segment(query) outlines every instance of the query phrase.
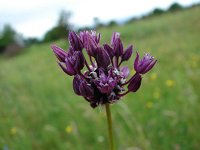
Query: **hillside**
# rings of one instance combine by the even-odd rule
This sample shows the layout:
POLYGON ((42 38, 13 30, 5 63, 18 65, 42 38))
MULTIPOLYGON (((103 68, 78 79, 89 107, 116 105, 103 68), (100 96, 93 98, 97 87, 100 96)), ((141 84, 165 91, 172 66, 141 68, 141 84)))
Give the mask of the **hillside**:
MULTIPOLYGON (((200 6, 195 8, 173 13, 169 13, 147 19, 137 21, 126 25, 100 29, 104 41, 109 41, 113 31, 121 32, 122 39, 126 45, 134 44, 135 49, 133 58, 128 65, 132 67, 134 57, 137 49, 141 54, 148 51, 159 60, 156 67, 149 73, 143 77, 143 82, 139 92, 128 95, 112 107, 115 142, 116 147, 120 150, 140 149, 151 150, 155 150, 159 149, 166 150, 173 149, 177 150, 182 149, 188 150, 193 149, 198 149, 200 146, 200 133, 199 129, 200 123, 200 94, 199 90, 200 82, 200 19, 200 6)), ((50 48, 50 43, 39 45, 35 45, 26 49, 24 53, 12 58, 0 58, 0 123, 0 149, 31 150, 55 150, 53 149, 64 150, 66 149, 79 150, 85 149, 90 150, 100 150, 104 149, 108 146, 107 137, 107 130, 106 119, 103 107, 92 109, 87 102, 73 93, 72 86, 72 78, 65 75, 57 65, 56 60, 50 48)), ((56 44, 66 49, 69 41, 55 41, 56 44)))

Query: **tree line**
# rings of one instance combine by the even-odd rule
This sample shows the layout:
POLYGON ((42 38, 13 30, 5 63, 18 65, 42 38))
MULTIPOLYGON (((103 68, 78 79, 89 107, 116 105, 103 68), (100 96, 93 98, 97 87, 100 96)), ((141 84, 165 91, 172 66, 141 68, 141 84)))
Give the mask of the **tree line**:
MULTIPOLYGON (((69 19, 71 15, 71 13, 63 10, 60 14, 56 25, 47 31, 44 36, 42 40, 40 40, 36 38, 27 38, 25 39, 18 33, 8 24, 4 25, 4 27, 2 31, 0 31, 0 54, 6 52, 4 51, 9 50, 8 46, 10 46, 10 49, 16 48, 16 45, 22 47, 28 46, 32 44, 39 43, 49 42, 64 38, 66 38, 66 35, 68 35, 68 32, 73 29, 73 26, 69 23, 69 19), (12 46, 9 45, 14 45, 12 46)), ((174 12, 193 7, 199 6, 200 4, 195 4, 189 7, 185 8, 179 4, 178 3, 173 3, 167 10, 159 9, 161 8, 156 8, 151 12, 146 15, 139 18, 140 19, 143 19, 163 14, 169 12, 174 12)), ((84 27, 77 29, 80 30, 87 30, 96 29, 107 26, 108 27, 119 25, 116 21, 112 20, 108 23, 107 24, 103 24, 98 18, 94 18, 94 26, 92 27, 84 27)), ((139 19, 135 17, 124 22, 124 24, 126 24, 134 21, 139 19)))

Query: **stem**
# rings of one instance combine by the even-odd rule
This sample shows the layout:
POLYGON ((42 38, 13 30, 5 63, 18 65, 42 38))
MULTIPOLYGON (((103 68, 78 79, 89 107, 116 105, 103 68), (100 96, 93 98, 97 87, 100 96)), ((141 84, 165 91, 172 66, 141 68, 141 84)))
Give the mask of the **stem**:
POLYGON ((92 60, 92 59, 91 55, 89 58, 91 63, 94 69, 95 66, 92 60))
POLYGON ((128 81, 120 85, 122 85, 123 86, 129 83, 130 83, 131 80, 135 77, 136 73, 135 73, 128 81))
POLYGON ((127 91, 126 92, 121 94, 118 94, 116 95, 121 97, 124 96, 130 92, 129 90, 127 91))
POLYGON ((116 56, 115 59, 115 67, 118 68, 118 59, 120 58, 116 56))
POLYGON ((121 60, 118 66, 120 66, 123 61, 121 60))
POLYGON ((114 150, 113 138, 112 127, 112 121, 110 107, 109 103, 104 104, 106 105, 106 114, 107 118, 108 130, 109 140, 109 144, 110 150, 114 150))
POLYGON ((89 66, 86 60, 85 61, 86 66, 90 72, 92 71, 89 66))

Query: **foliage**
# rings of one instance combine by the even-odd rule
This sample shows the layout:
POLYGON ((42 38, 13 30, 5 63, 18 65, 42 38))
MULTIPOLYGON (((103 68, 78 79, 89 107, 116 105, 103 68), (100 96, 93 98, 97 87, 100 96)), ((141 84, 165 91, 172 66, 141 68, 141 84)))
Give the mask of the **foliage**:
POLYGON ((97 29, 105 26, 100 20, 98 17, 96 17, 93 19, 94 23, 94 27, 97 31, 97 29))
POLYGON ((43 42, 44 41, 45 42, 54 41, 62 38, 66 38, 66 37, 68 34, 68 29, 67 31, 66 27, 62 26, 57 26, 55 27, 54 27, 45 34, 43 42))
MULTIPOLYGON (((200 123, 200 94, 199 90, 200 64, 200 56, 199 27, 200 21, 199 17, 200 11, 199 6, 185 11, 180 11, 174 14, 168 13, 159 16, 137 21, 120 27, 105 28, 101 28, 101 32, 104 38, 103 41, 109 41, 113 31, 119 31, 125 44, 134 43, 134 53, 133 59, 136 51, 142 52, 151 51, 151 54, 158 58, 158 62, 153 71, 143 78, 144 83, 138 93, 127 96, 121 101, 111 107, 113 116, 115 141, 116 147, 120 150, 136 149, 155 150, 184 149, 184 150, 199 149, 200 145, 200 133, 199 129, 200 123)), ((73 92, 72 87, 72 78, 65 75, 58 67, 50 47, 51 42, 46 44, 34 45, 26 50, 27 52, 12 59, 7 60, 0 58, 0 104, 1 108, 0 113, 0 149, 31 150, 67 150, 81 150, 85 149, 90 150, 99 150, 106 149, 108 145, 107 139, 105 109, 102 107, 95 109, 89 108, 88 103, 81 97, 76 96, 73 92)), ((55 42, 61 47, 66 47, 66 41, 55 42)), ((133 66, 133 61, 126 65, 133 66)))
POLYGON ((110 27, 118 25, 118 23, 116 21, 112 20, 108 23, 108 25, 106 26, 110 27))
POLYGON ((6 24, 4 27, 2 33, 1 31, 0 40, 0 53, 4 51, 3 50, 5 49, 5 47, 14 42, 14 37, 16 33, 12 27, 10 25, 6 24))
POLYGON ((25 41, 26 45, 31 46, 29 45, 36 44, 41 43, 41 42, 38 38, 32 37, 34 38, 29 38, 25 39, 25 41))
POLYGON ((59 39, 66 38, 66 36, 67 36, 70 29, 69 20, 69 18, 71 14, 69 12, 65 12, 64 10, 62 11, 61 11, 58 21, 57 25, 51 29, 44 35, 44 39, 43 41, 45 42, 54 41, 59 39))
POLYGON ((152 15, 159 15, 164 13, 165 11, 159 8, 157 8, 153 10, 152 15))
POLYGON ((168 11, 175 11, 183 9, 183 8, 180 4, 176 3, 174 3, 169 7, 168 11))

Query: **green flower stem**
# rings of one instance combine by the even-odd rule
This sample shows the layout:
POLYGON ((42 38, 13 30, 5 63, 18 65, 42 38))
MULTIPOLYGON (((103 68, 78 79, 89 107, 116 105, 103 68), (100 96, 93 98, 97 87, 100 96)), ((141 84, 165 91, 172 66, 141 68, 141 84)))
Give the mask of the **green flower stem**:
POLYGON ((112 121, 110 107, 109 103, 106 103, 106 114, 107 118, 108 130, 109 140, 109 144, 110 150, 114 150, 113 138, 112 127, 112 121))

